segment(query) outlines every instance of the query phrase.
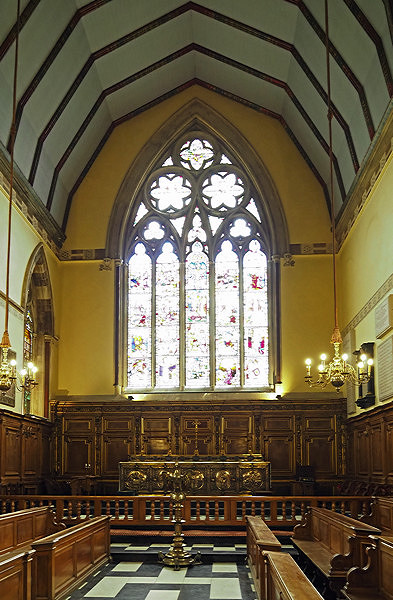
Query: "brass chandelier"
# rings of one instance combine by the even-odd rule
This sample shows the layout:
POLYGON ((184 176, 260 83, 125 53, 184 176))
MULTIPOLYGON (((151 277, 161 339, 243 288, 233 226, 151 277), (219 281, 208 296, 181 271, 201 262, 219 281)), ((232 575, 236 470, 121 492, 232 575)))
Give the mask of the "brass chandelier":
POLYGON ((15 41, 15 57, 13 79, 13 92, 12 115, 10 150, 10 173, 9 194, 8 217, 7 249, 6 260, 5 314, 5 323, 4 330, 0 346, 1 351, 0 364, 0 391, 2 395, 6 394, 14 383, 19 379, 20 383, 17 389, 22 390, 26 393, 30 393, 31 389, 37 384, 35 377, 37 369, 30 361, 27 366, 17 375, 16 368, 16 361, 9 358, 9 351, 11 347, 10 339, 8 330, 9 314, 9 299, 10 261, 11 239, 12 201, 14 174, 14 151, 16 128, 16 95, 19 36, 20 14, 20 0, 17 1, 17 21, 15 41))
POLYGON ((333 385, 338 393, 346 381, 359 386, 370 381, 373 360, 364 354, 360 355, 360 360, 357 364, 357 369, 348 363, 348 354, 340 354, 340 347, 342 339, 338 323, 337 290, 336 257, 335 215, 334 204, 333 167, 332 132, 331 86, 330 79, 330 61, 328 15, 328 0, 325 0, 325 17, 326 51, 327 89, 328 111, 329 151, 330 181, 332 236, 333 276, 334 312, 335 324, 331 339, 334 349, 334 355, 331 361, 327 363, 327 357, 324 353, 320 356, 321 361, 318 367, 318 377, 313 379, 311 373, 311 359, 306 359, 306 370, 305 381, 312 387, 317 386, 324 387, 330 383, 333 385))

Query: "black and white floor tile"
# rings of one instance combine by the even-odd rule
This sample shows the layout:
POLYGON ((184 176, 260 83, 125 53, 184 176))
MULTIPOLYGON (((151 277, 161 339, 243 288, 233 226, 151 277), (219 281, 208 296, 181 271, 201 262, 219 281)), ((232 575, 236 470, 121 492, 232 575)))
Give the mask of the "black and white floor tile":
MULTIPOLYGON (((219 549, 229 557, 225 563, 220 552, 220 562, 205 563, 188 568, 183 568, 178 571, 151 561, 147 562, 130 560, 109 563, 70 596, 66 600, 102 600, 106 599, 129 600, 256 600, 256 594, 248 567, 244 562, 240 563, 233 560, 233 551, 241 552, 245 557, 245 549, 243 544, 243 548, 225 547, 219 549)), ((202 553, 208 550, 214 552, 214 544, 193 544, 190 550, 193 554, 198 550, 202 553)), ((160 550, 166 551, 169 547, 156 544, 146 547, 145 553, 156 553, 160 550)), ((142 546, 138 545, 130 548, 138 547, 138 551, 142 551, 142 546)), ((117 545, 112 544, 111 549, 116 550, 117 545)))

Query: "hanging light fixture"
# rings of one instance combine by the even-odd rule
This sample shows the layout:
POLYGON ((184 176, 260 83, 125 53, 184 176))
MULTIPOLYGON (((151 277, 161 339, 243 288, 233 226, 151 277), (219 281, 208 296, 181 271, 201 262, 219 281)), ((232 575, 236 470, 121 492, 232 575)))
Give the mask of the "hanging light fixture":
MULTIPOLYGON (((11 346, 8 329, 9 315, 9 291, 10 269, 11 233, 12 209, 12 201, 14 174, 14 151, 16 128, 16 100, 17 78, 18 53, 19 41, 20 9, 20 0, 17 0, 17 17, 15 43, 15 57, 13 79, 13 91, 12 114, 10 149, 10 171, 9 194, 7 246, 6 263, 5 311, 5 320, 4 331, 0 346, 1 351, 0 364, 0 392, 4 395, 9 391, 13 383, 17 381, 16 365, 16 361, 9 358, 9 352, 11 346)), ((20 388, 29 393, 32 388, 37 384, 35 380, 36 367, 30 362, 26 369, 23 369, 20 374, 20 388)))
POLYGON ((334 355, 331 361, 327 363, 327 355, 321 354, 321 361, 318 367, 318 378, 314 380, 311 374, 311 359, 306 359, 306 372, 305 381, 311 386, 317 386, 324 387, 330 383, 335 387, 338 393, 344 383, 349 382, 356 385, 360 385, 369 381, 373 362, 371 358, 367 359, 366 355, 361 356, 356 369, 346 361, 349 359, 347 354, 340 354, 340 347, 342 339, 338 323, 337 290, 336 257, 335 217, 334 202, 333 169, 332 130, 331 90, 330 79, 330 64, 328 14, 328 0, 325 0, 325 19, 327 86, 328 110, 329 150, 330 182, 331 213, 332 229, 333 284, 334 304, 334 314, 335 324, 332 335, 331 340, 334 350, 334 355))

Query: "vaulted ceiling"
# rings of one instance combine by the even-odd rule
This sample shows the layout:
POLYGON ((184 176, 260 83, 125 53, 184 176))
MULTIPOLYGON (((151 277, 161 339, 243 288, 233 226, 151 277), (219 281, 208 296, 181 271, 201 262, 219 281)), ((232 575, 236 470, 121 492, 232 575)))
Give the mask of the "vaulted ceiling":
MULTIPOLYGON (((65 231, 73 195, 114 127, 191 85, 198 84, 279 120, 326 191, 329 175, 324 0, 202 0, 195 2, 172 0, 21 0, 15 150, 16 165, 59 228, 65 231)), ((393 88, 393 0, 329 0, 329 33, 331 45, 331 79, 333 118, 333 148, 337 209, 342 206, 390 105, 393 88)), ((0 139, 5 157, 10 147, 10 139, 17 0, 0 0, 0 139)))

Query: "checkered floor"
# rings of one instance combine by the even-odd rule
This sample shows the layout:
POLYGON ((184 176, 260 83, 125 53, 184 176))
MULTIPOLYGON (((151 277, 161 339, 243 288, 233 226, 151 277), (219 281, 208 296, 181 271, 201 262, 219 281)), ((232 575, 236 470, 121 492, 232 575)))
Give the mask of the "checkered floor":
POLYGON ((246 544, 219 545, 211 543, 197 543, 191 544, 185 548, 193 555, 200 551, 202 564, 187 568, 183 568, 178 571, 158 563, 157 555, 160 550, 165 554, 170 549, 170 544, 156 543, 150 545, 139 543, 128 544, 124 541, 121 543, 111 543, 111 552, 113 560, 65 600, 100 600, 105 599, 128 600, 181 600, 256 600, 256 595, 249 569, 245 563, 246 555, 246 544), (139 561, 134 557, 140 557, 139 561))
POLYGON ((70 600, 99 600, 103 599, 130 600, 202 600, 256 600, 256 595, 248 567, 231 562, 225 562, 197 565, 193 567, 176 571, 168 567, 157 564, 134 562, 122 562, 109 564, 69 597, 70 600))

